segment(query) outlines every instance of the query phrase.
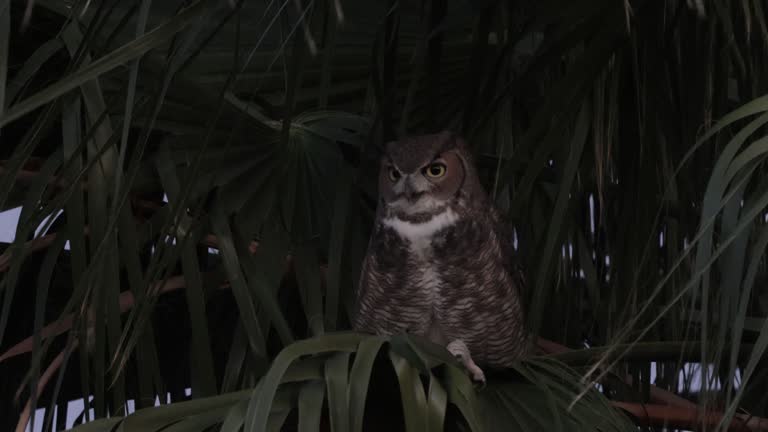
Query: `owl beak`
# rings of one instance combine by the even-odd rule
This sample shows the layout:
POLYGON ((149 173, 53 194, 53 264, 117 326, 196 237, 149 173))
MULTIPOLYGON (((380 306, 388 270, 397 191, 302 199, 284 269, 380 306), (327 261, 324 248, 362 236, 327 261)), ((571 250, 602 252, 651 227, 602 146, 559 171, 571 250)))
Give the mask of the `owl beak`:
POLYGON ((409 202, 414 202, 420 198, 425 192, 419 188, 417 188, 412 179, 410 175, 404 179, 403 194, 409 202))

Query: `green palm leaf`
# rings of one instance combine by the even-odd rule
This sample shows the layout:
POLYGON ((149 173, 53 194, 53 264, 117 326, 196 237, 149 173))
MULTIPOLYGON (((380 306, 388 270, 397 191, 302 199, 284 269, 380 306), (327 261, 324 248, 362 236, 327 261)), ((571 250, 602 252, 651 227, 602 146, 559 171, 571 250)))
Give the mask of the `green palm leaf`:
POLYGON ((761 2, 458 1, 322 0, 269 1, 0 1, 0 209, 21 208, 15 234, 0 256, 0 375, 12 378, 0 386, 0 429, 24 428, 37 408, 47 413, 30 426, 50 430, 66 428, 66 403, 84 401, 76 430, 376 430, 458 430, 633 430, 640 425, 724 430, 731 420, 757 430, 768 413, 765 396, 768 303, 766 141, 768 22, 761 2), (346 332, 377 201, 378 160, 383 143, 397 136, 442 129, 461 132, 471 144, 480 178, 508 219, 527 283, 523 290, 531 327, 544 350, 504 371, 490 371, 486 388, 475 388, 460 365, 443 349, 413 336, 379 337, 346 332))

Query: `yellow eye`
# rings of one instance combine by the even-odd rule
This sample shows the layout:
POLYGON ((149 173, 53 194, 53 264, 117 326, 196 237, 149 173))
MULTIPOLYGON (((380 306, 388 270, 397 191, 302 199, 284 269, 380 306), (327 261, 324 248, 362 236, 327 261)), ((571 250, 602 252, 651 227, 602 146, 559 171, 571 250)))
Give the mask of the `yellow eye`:
POLYGON ((393 182, 397 181, 401 176, 400 172, 395 168, 394 167, 390 167, 388 168, 389 172, 389 179, 393 182))
POLYGON ((427 177, 434 178, 440 178, 446 174, 447 168, 445 164, 441 163, 433 163, 424 169, 424 173, 427 177))

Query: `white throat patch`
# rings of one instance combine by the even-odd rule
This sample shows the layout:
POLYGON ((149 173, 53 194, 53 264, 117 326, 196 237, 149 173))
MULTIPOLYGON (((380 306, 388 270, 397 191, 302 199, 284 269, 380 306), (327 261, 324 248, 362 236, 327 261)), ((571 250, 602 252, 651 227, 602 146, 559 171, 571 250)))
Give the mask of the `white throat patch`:
POLYGON ((411 248, 414 252, 423 257, 428 254, 431 241, 434 234, 444 228, 454 224, 458 220, 458 215, 449 208, 444 211, 434 216, 428 221, 421 223, 414 223, 394 217, 383 219, 383 224, 392 228, 402 237, 409 240, 411 248))

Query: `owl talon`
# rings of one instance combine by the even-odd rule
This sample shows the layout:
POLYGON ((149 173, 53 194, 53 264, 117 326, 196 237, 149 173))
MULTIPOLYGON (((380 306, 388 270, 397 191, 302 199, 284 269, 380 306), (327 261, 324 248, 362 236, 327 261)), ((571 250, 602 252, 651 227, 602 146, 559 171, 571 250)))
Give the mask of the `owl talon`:
POLYGON ((472 361, 469 365, 465 365, 470 373, 473 381, 480 384, 482 388, 486 383, 486 379, 483 371, 472 361))
POLYGON ((459 360, 468 371, 473 381, 481 384, 481 386, 485 386, 486 380, 484 373, 480 367, 474 362, 470 355, 468 347, 460 340, 456 340, 448 344, 447 350, 459 360))

